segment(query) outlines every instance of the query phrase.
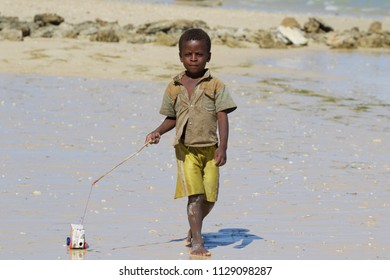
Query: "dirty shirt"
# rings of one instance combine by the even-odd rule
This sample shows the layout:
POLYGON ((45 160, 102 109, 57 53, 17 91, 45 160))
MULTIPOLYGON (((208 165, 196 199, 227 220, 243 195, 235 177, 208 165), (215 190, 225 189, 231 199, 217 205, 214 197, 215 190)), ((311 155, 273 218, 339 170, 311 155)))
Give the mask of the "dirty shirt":
POLYGON ((223 82, 217 78, 211 75, 210 70, 207 70, 203 77, 198 82, 190 100, 187 90, 181 82, 181 79, 186 72, 183 72, 173 78, 173 79, 168 85, 164 94, 162 104, 160 109, 160 113, 168 117, 176 118, 176 134, 173 145, 175 146, 181 141, 185 146, 196 147, 205 147, 214 145, 218 143, 217 128, 217 113, 223 111, 229 113, 235 110, 237 107, 230 95, 229 91, 223 82), (186 137, 183 139, 183 134, 186 137))

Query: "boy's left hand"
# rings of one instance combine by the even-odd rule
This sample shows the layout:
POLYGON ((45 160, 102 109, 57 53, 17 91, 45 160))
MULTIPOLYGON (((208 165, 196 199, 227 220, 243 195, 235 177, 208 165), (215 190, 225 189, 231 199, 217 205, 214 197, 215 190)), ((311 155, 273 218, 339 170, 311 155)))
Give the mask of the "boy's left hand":
POLYGON ((226 150, 219 147, 215 150, 214 157, 215 164, 219 167, 225 165, 227 158, 226 154, 226 150))

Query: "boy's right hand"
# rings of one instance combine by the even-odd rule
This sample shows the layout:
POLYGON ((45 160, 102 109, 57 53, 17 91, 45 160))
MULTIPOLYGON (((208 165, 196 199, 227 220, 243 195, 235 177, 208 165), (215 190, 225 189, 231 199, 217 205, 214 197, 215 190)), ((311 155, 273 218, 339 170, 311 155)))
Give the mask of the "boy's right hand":
POLYGON ((156 144, 158 144, 160 140, 161 136, 158 132, 154 131, 150 133, 146 136, 145 143, 156 144))

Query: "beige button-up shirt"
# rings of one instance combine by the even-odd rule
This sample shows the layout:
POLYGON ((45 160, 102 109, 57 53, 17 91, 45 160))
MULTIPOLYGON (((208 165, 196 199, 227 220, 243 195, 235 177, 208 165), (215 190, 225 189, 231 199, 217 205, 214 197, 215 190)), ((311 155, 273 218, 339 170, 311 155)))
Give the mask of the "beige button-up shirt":
POLYGON ((214 145, 218 143, 217 128, 217 112, 224 111, 228 113, 234 111, 237 107, 230 95, 228 90, 223 82, 217 78, 212 76, 208 69, 205 74, 199 81, 195 88, 195 90, 190 100, 187 90, 180 82, 184 72, 174 77, 167 87, 163 99, 160 111, 161 114, 170 117, 176 118, 176 134, 174 142, 174 146, 178 144, 185 134, 184 145, 195 147, 205 147, 214 145))

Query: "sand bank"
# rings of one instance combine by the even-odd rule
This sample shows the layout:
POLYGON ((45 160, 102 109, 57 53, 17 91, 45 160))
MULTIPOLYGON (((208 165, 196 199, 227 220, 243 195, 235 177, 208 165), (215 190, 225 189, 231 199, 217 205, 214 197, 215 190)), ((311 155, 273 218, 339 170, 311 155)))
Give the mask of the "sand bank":
MULTIPOLYGON (((172 75, 173 70, 180 69, 177 57, 177 49, 150 45, 134 45, 125 43, 113 44, 90 42, 86 40, 52 39, 42 39, 26 38, 24 42, 0 42, 2 49, 0 56, 0 68, 2 72, 53 75, 101 77, 121 79, 155 79, 160 77, 165 78, 172 75)), ((44 13, 56 13, 64 17, 67 22, 76 23, 99 18, 108 21, 116 21, 122 25, 130 23, 136 25, 169 18, 174 19, 184 18, 194 20, 203 20, 211 27, 223 26, 256 29, 266 29, 278 26, 285 16, 294 16, 301 24, 305 23, 310 15, 297 15, 275 14, 241 10, 235 11, 228 11, 218 8, 191 7, 178 5, 148 4, 133 4, 120 1, 101 1, 97 0, 81 1, 45 1, 5 0, 0 3, 1 14, 5 16, 16 16, 23 20, 32 20, 35 14, 44 13)), ((219 71, 242 71, 244 75, 251 66, 253 60, 259 57, 284 55, 285 51, 260 49, 256 46, 243 49, 232 49, 215 45, 213 51, 212 66, 219 71)), ((322 18, 336 30, 344 30, 356 26, 366 31, 373 20, 364 18, 353 18, 333 16, 327 16, 322 18)), ((390 30, 390 20, 387 18, 382 21, 384 30, 390 30)), ((321 46, 311 45, 310 48, 325 48, 321 46)), ((300 50, 294 50, 304 52, 309 47, 305 47, 300 50)))

